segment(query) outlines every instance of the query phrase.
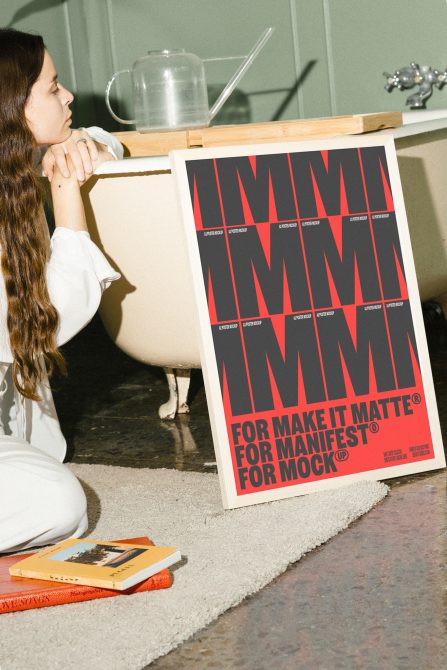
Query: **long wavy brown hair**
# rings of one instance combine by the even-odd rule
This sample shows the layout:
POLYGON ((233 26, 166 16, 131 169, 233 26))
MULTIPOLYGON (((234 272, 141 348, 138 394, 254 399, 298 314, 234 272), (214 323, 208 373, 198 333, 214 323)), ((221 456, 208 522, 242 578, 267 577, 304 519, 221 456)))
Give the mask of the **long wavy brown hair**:
POLYGON ((57 312, 50 300, 46 280, 46 267, 49 254, 49 245, 43 208, 44 196, 34 161, 36 142, 26 122, 25 107, 33 85, 38 79, 43 65, 45 49, 42 37, 9 29, 0 29, 0 243, 1 265, 7 296, 7 325, 13 361, 12 374, 15 386, 22 395, 33 400, 39 400, 38 387, 46 371, 50 376, 55 369, 65 373, 65 362, 56 344, 56 337, 59 321, 57 312))

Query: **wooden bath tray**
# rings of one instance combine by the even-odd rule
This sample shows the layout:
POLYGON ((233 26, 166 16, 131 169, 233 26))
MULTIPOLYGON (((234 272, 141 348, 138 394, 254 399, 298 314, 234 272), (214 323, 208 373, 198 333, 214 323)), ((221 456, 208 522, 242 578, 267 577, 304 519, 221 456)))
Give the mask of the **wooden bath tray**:
POLYGON ((284 121, 198 128, 188 130, 165 132, 141 133, 134 131, 114 132, 114 136, 124 145, 128 157, 166 155, 172 150, 200 147, 207 147, 242 144, 253 144, 267 142, 278 142, 290 140, 314 139, 347 134, 358 134, 402 126, 402 112, 381 112, 378 113, 284 121))

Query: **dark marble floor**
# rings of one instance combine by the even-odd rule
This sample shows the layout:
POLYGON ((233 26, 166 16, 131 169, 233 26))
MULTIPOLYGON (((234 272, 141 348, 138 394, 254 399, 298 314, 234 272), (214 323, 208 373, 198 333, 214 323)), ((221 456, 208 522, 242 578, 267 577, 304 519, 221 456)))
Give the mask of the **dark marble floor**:
MULTIPOLYGON (((178 649, 151 664, 151 668, 192 670, 221 669, 261 670, 273 667, 277 670, 380 670, 437 670, 447 666, 446 602, 447 542, 446 470, 390 480, 391 492, 383 503, 323 547, 309 554, 261 592, 225 614, 178 649)), ((137 467, 163 467, 202 471, 216 471, 207 465, 214 457, 205 398, 200 371, 194 371, 191 393, 191 414, 169 422, 158 420, 157 407, 167 399, 167 386, 162 371, 137 363, 118 350, 104 332, 98 317, 83 332, 63 349, 69 364, 70 377, 53 383, 59 416, 70 446, 70 461, 100 463, 137 467)), ((445 444, 447 436, 447 326, 436 310, 428 309, 426 313, 430 355, 445 444)))

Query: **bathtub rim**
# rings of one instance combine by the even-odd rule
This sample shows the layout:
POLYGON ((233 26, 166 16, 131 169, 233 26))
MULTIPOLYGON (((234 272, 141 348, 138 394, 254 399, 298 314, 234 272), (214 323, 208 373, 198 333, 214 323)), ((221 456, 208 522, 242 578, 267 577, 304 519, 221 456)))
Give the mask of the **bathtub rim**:
MULTIPOLYGON (((447 109, 440 110, 423 110, 403 113, 403 126, 393 129, 388 129, 381 131, 375 131, 379 134, 386 133, 391 133, 395 139, 398 139, 440 130, 447 127, 447 109)), ((152 173, 159 172, 171 173, 171 165, 168 155, 127 158, 121 160, 113 161, 108 161, 100 165, 95 172, 95 176, 119 174, 140 174, 144 172, 148 172, 152 173)))

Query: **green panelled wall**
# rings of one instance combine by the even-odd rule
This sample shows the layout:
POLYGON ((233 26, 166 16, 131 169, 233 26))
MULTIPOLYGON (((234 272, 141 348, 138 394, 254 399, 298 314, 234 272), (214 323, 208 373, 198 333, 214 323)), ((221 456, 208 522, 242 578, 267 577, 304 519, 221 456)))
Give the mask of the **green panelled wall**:
MULTIPOLYGON (((0 24, 42 33, 56 63, 61 81, 76 93, 75 120, 78 125, 98 124, 110 129, 119 128, 105 109, 104 92, 108 79, 115 70, 131 67, 136 59, 151 49, 183 47, 205 58, 242 55, 246 53, 266 26, 275 26, 275 33, 240 85, 253 121, 298 118, 405 109, 405 99, 412 91, 386 93, 382 71, 392 71, 413 61, 442 69, 447 68, 447 4, 445 0, 29 0, 0 0, 0 24)), ((237 65, 235 61, 218 61, 206 65, 208 83, 215 88, 223 87, 237 65)), ((115 105, 121 115, 133 115, 129 82, 122 79, 114 92, 115 105)), ((447 85, 443 91, 436 90, 426 106, 432 109, 447 107, 447 85)))

